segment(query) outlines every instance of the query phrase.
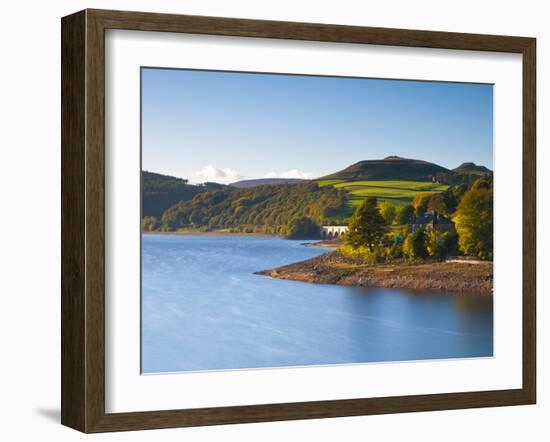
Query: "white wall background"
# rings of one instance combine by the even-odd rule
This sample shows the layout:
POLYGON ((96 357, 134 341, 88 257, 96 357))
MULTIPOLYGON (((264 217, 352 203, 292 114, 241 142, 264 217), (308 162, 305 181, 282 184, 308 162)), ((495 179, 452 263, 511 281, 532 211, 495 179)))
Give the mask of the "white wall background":
POLYGON ((550 118, 550 85, 545 79, 550 78, 550 30, 545 2, 530 0, 520 2, 465 0, 457 2, 399 0, 390 2, 281 0, 265 2, 248 0, 126 1, 104 0, 53 0, 46 2, 20 0, 3 4, 1 33, 0 104, 0 191, 2 206, 0 217, 0 341, 1 345, 0 370, 0 437, 4 440, 45 440, 66 441, 83 440, 86 436, 59 425, 60 389, 60 23, 60 17, 87 7, 328 23, 533 36, 538 38, 538 109, 539 243, 538 330, 539 372, 538 405, 532 406, 288 422, 111 434, 87 436, 96 440, 221 440, 256 440, 269 441, 309 439, 322 440, 346 439, 401 440, 413 441, 516 440, 543 441, 550 435, 550 389, 547 374, 550 366, 549 321, 544 318, 550 304, 545 296, 550 289, 550 278, 543 272, 550 262, 548 230, 543 228, 550 215, 548 198, 544 199, 543 192, 550 187, 550 174, 544 172, 550 165, 550 155, 542 148, 550 143, 550 130, 546 124, 550 118))

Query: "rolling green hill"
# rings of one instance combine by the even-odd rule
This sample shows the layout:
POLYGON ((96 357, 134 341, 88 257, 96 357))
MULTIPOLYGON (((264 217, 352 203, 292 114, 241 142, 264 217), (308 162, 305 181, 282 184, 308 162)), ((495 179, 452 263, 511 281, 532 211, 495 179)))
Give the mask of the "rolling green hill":
POLYGON ((424 182, 437 182, 449 184, 453 178, 453 171, 429 162, 420 160, 402 158, 395 156, 390 156, 380 160, 369 160, 357 162, 342 170, 318 179, 321 181, 334 180, 342 180, 347 182, 365 180, 400 180, 424 182))

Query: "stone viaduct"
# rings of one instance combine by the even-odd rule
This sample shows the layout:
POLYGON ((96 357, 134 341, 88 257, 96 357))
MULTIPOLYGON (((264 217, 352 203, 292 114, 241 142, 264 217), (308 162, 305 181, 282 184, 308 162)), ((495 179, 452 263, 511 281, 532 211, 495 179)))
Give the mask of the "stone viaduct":
POLYGON ((347 226, 321 226, 320 230, 320 234, 321 238, 325 238, 329 239, 336 238, 341 238, 347 232, 348 228, 347 226))

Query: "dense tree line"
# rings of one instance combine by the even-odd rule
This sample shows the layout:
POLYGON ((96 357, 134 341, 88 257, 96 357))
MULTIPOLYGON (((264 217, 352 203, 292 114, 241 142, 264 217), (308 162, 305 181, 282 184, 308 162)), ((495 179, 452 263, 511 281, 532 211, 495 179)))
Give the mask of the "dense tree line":
POLYGON ((345 237, 345 246, 341 248, 341 253, 370 262, 376 262, 397 259, 443 259, 447 256, 461 254, 488 260, 493 260, 493 175, 486 175, 475 180, 470 186, 463 184, 452 186, 444 193, 434 194, 421 194, 413 200, 412 204, 404 207, 398 212, 384 204, 378 205, 375 198, 368 198, 356 210, 349 223, 349 229, 345 237), (421 228, 409 232, 409 224, 417 217, 423 215, 427 211, 436 211, 446 215, 452 219, 455 229, 443 232, 436 230, 421 228))
POLYGON ((290 185, 273 185, 259 186, 247 189, 227 188, 206 191, 198 194, 190 200, 180 201, 165 211, 160 219, 160 229, 167 230, 182 228, 206 228, 211 229, 247 227, 267 228, 274 233, 284 233, 288 223, 295 218, 306 217, 310 218, 314 223, 321 224, 329 221, 331 217, 338 217, 347 211, 345 191, 327 187, 319 187, 316 183, 310 182, 290 185))

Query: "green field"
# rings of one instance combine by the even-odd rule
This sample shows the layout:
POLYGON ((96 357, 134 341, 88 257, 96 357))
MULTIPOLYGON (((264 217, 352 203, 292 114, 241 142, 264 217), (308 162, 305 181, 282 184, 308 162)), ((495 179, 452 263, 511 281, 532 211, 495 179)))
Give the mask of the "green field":
POLYGON ((441 192, 446 190, 449 186, 431 182, 421 182, 415 181, 395 180, 359 181, 345 182, 342 180, 327 180, 324 182, 333 181, 337 183, 330 183, 336 188, 344 188, 348 190, 354 190, 357 188, 369 188, 392 189, 419 192, 441 192))
POLYGON ((349 203, 351 207, 358 207, 366 197, 377 197, 379 203, 387 202, 394 205, 399 208, 411 203, 416 195, 430 193, 439 193, 444 191, 450 186, 432 182, 424 182, 400 180, 381 180, 371 181, 365 180, 359 181, 329 180, 317 181, 320 187, 332 185, 334 188, 346 190, 350 195, 349 203))
POLYGON ((346 180, 337 179, 333 179, 331 180, 321 180, 317 181, 317 183, 319 187, 323 187, 340 183, 344 183, 345 181, 346 180))

